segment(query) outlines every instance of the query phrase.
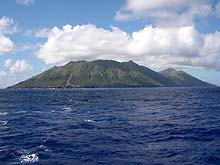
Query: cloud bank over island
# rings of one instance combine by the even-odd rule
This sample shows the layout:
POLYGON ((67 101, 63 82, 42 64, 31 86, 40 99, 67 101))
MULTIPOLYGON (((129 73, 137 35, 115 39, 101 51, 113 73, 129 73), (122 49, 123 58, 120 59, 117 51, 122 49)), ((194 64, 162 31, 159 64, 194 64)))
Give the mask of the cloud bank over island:
POLYGON ((38 34, 45 34, 39 37, 46 37, 47 40, 36 53, 37 57, 38 57, 48 64, 62 64, 72 60, 81 60, 110 59, 122 61, 131 60, 156 68, 177 67, 194 67, 211 69, 220 70, 219 62, 220 52, 220 33, 218 32, 207 34, 201 34, 193 26, 175 27, 168 27, 164 28, 148 25, 142 29, 131 34, 129 34, 122 30, 116 27, 112 27, 112 30, 106 30, 102 28, 98 28, 94 25, 88 24, 86 25, 79 25, 75 26, 67 25, 60 29, 56 27, 51 29, 47 29, 47 33, 45 33, 45 28, 42 32, 38 32, 38 34))
POLYGON ((96 25, 90 24, 71 26, 73 25, 66 25, 61 28, 56 27, 49 29, 43 29, 36 34, 37 37, 45 37, 47 40, 35 54, 47 64, 62 64, 72 60, 78 60, 83 59, 87 60, 104 59, 110 59, 122 61, 133 60, 144 65, 159 69, 162 69, 167 67, 196 68, 202 68, 216 70, 220 70, 220 34, 218 31, 206 34, 202 33, 197 30, 195 20, 206 20, 210 17, 220 17, 220 2, 214 4, 209 0, 196 0, 192 1, 188 0, 159 0, 155 2, 144 0, 127 0, 120 10, 118 10, 115 16, 115 20, 120 21, 143 20, 151 20, 152 24, 148 24, 140 30, 128 33, 118 27, 114 27, 110 30, 96 27, 96 25))

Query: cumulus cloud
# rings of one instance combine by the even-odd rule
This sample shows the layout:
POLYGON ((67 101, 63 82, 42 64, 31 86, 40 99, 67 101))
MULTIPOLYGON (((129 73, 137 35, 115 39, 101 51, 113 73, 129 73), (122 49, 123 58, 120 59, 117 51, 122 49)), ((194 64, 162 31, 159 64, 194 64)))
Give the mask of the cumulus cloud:
POLYGON ((14 23, 13 19, 3 16, 4 17, 0 18, 0 55, 2 54, 6 54, 11 53, 13 52, 15 47, 14 43, 10 40, 10 38, 5 35, 13 34, 17 32, 18 32, 18 26, 14 23))
POLYGON ((14 64, 11 63, 13 62, 9 59, 5 61, 5 65, 8 61, 9 66, 8 64, 7 66, 9 69, 11 74, 22 73, 27 73, 31 71, 32 71, 33 67, 33 66, 29 64, 26 60, 21 59, 17 60, 14 64))
POLYGON ((17 3, 23 5, 27 6, 31 6, 34 2, 34 0, 16 0, 17 3))
POLYGON ((81 60, 110 59, 122 61, 133 60, 147 66, 160 69, 167 67, 193 67, 213 69, 220 70, 220 33, 218 32, 204 35, 198 32, 193 26, 177 27, 168 27, 164 28, 160 27, 147 26, 140 30, 129 34, 116 27, 112 27, 112 30, 106 30, 101 28, 97 28, 95 25, 87 24, 89 25, 75 26, 67 25, 60 29, 55 27, 50 30, 46 36, 47 40, 36 53, 37 57, 44 60, 48 64, 63 64, 71 60, 81 60))
POLYGON ((0 18, 0 33, 3 34, 13 34, 18 32, 19 30, 18 26, 14 21, 12 18, 7 17, 3 16, 4 17, 0 18))
POLYGON ((72 27, 71 25, 67 25, 60 29, 56 27, 50 30, 49 34, 46 37, 48 38, 47 42, 43 45, 37 53, 37 56, 42 59, 48 64, 65 62, 72 59, 78 60, 82 59, 86 59, 90 60, 98 58, 110 58, 108 59, 115 58, 116 53, 120 59, 124 58, 124 48, 128 45, 129 37, 126 33, 115 27, 112 31, 105 30, 101 28, 99 29, 94 25, 88 25, 78 26, 72 27))
POLYGON ((0 88, 3 88, 9 85, 11 85, 21 81, 28 78, 31 74, 33 69, 33 66, 27 61, 23 59, 19 59, 14 62, 13 63, 12 59, 6 59, 3 63, 3 64, 5 68, 1 68, 5 70, 0 70, 0 88))
POLYGON ((197 18, 204 18, 213 13, 212 4, 210 0, 159 0, 155 1, 143 0, 127 0, 125 5, 116 13, 115 19, 121 21, 136 19, 150 19, 150 20, 158 25, 163 26, 186 26, 193 25, 194 23, 194 19, 197 18))
POLYGON ((4 62, 4 66, 7 67, 7 68, 12 66, 13 64, 12 60, 10 59, 6 59, 4 62))
POLYGON ((12 53, 14 51, 14 47, 15 47, 12 41, 7 37, 5 37, 5 36, 0 34, 0 56, 1 54, 5 54, 12 53))
POLYGON ((6 59, 4 62, 4 66, 9 70, 11 74, 20 73, 26 73, 32 71, 33 67, 32 65, 28 63, 29 62, 23 59, 18 59, 14 64, 13 61, 10 59, 6 59))

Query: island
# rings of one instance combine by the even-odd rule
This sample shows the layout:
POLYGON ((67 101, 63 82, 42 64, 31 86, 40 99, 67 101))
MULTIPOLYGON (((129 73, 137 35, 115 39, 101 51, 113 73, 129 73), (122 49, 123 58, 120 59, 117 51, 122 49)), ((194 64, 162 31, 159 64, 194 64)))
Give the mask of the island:
POLYGON ((134 87, 196 87, 194 86, 202 87, 213 86, 213 85, 198 79, 183 71, 178 71, 174 69, 170 68, 159 72, 154 71, 144 66, 139 65, 133 61, 123 62, 119 62, 111 60, 97 60, 93 61, 72 61, 63 66, 55 66, 39 74, 24 81, 7 88, 111 88, 134 87))

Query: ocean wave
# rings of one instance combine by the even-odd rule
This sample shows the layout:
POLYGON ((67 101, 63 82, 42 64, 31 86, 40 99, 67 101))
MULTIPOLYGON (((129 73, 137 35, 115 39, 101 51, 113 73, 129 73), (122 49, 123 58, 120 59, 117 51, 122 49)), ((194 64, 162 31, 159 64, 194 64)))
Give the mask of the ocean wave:
POLYGON ((94 120, 86 119, 83 121, 90 123, 94 123, 95 121, 94 120))
POLYGON ((64 106, 62 109, 66 112, 71 112, 72 110, 72 108, 70 107, 64 106))
MULTIPOLYGON (((0 113, 8 112, 6 116, 0 116, 0 164, 31 164, 29 165, 39 164, 130 164, 220 164, 219 158, 220 152, 219 140, 220 128, 219 106, 220 90, 214 93, 201 89, 159 89, 123 89, 98 91, 93 90, 85 92, 78 89, 77 91, 48 91, 44 90, 40 91, 8 91, 10 95, 8 99, 7 105, 12 105, 8 109, 2 105, 0 113), (17 99, 11 99, 11 94, 15 94, 17 99), (74 99, 72 103, 68 103, 68 98, 74 99), (95 98, 98 96, 104 96, 101 98, 95 98), (209 109, 204 105, 210 105, 209 109), (37 114, 36 110, 42 112, 37 114), (197 97, 201 97, 199 101, 197 97)), ((3 94, 0 98, 6 98, 3 94)))
POLYGON ((0 116, 4 116, 8 115, 8 112, 0 112, 0 116))
POLYGON ((42 113, 42 111, 33 111, 36 113, 42 113))
POLYGON ((18 111, 13 114, 20 114, 27 113, 27 111, 21 110, 23 111, 18 111))
POLYGON ((42 150, 46 152, 50 152, 52 150, 49 150, 45 145, 41 145, 37 147, 37 148, 42 150))
POLYGON ((4 126, 7 125, 8 121, 0 121, 0 126, 4 126))
POLYGON ((38 158, 37 154, 24 154, 26 155, 21 155, 20 161, 21 160, 20 162, 23 163, 32 163, 40 161, 39 160, 39 156, 38 158))

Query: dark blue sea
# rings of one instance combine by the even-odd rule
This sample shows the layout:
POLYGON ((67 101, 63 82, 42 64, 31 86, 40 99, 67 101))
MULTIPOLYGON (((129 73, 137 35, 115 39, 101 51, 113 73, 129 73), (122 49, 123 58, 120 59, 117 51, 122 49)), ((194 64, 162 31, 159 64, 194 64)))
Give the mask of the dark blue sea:
POLYGON ((131 89, 83 89, 11 90, 0 90, 0 164, 35 164, 56 165, 105 164, 122 165, 126 164, 167 165, 220 165, 220 88, 133 88, 131 89))

